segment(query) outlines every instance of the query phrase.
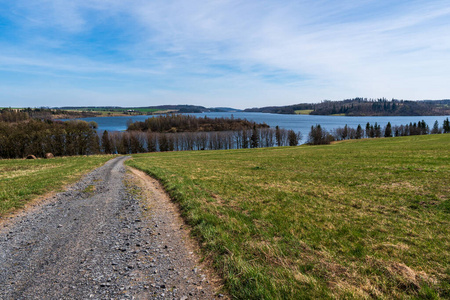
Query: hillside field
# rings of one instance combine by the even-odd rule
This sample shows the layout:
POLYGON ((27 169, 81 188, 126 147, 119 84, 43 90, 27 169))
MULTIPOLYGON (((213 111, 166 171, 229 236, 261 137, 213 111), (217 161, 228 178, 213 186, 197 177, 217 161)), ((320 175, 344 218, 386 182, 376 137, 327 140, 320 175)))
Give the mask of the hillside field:
POLYGON ((62 157, 51 159, 39 159, 35 160, 13 159, 0 160, 0 217, 6 213, 22 207, 29 201, 48 192, 60 190, 63 186, 77 181, 84 174, 100 166, 113 157, 109 155, 96 155, 92 156, 84 156, 62 157))
POLYGON ((225 286, 232 298, 246 299, 385 298, 450 298, 450 134, 346 141, 325 146, 304 146, 238 150, 159 153, 134 155, 127 163, 159 179, 175 201, 179 203, 185 218, 191 225, 206 257, 224 278, 225 286))
POLYGON ((124 108, 102 107, 81 107, 79 108, 70 108, 69 111, 81 111, 98 113, 102 116, 110 116, 131 115, 141 115, 166 112, 158 109, 148 108, 124 108))

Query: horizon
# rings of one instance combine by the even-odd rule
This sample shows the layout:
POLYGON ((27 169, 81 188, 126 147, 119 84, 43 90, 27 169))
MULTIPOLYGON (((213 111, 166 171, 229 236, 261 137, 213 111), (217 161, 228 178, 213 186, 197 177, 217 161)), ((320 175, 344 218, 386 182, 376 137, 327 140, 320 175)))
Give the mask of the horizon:
POLYGON ((450 94, 450 40, 445 38, 450 32, 448 24, 450 9, 446 1, 350 1, 286 1, 282 3, 273 0, 249 1, 154 1, 137 0, 132 4, 117 0, 67 1, 58 0, 16 1, 1 1, 0 14, 2 21, 0 25, 0 107, 120 106, 125 107, 145 107, 183 103, 207 107, 230 107, 238 109, 271 106, 283 106, 301 103, 318 103, 327 99, 334 101, 352 98, 356 95, 366 95, 370 98, 407 99, 412 101, 426 99, 448 99, 450 94))

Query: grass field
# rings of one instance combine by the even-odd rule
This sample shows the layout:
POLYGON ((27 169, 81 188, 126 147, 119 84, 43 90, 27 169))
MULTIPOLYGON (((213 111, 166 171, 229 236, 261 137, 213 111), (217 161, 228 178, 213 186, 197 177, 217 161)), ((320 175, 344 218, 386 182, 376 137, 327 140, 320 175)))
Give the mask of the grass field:
POLYGON ((296 109, 295 114, 308 115, 315 110, 297 110, 296 109))
POLYGON ((105 163, 112 156, 92 156, 84 157, 81 156, 77 157, 69 157, 49 159, 27 160, 20 159, 0 160, 0 216, 23 206, 26 202, 46 193, 52 191, 60 190, 64 185, 72 183, 76 181, 84 174, 105 163))
POLYGON ((231 298, 248 299, 379 298, 426 299, 450 298, 450 134, 353 141, 343 142, 325 146, 306 146, 240 150, 158 153, 133 156, 127 163, 160 179, 173 199, 180 203, 185 218, 193 226, 193 232, 199 239, 205 255, 222 275, 231 298))

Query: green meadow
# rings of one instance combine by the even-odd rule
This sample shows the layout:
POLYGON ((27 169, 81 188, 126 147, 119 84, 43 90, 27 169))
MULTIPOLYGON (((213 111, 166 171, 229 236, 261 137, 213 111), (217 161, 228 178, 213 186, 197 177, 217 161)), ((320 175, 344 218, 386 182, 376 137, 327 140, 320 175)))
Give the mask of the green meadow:
POLYGON ((297 110, 296 109, 295 114, 308 115, 315 110, 310 109, 312 110, 297 110))
POLYGON ((6 213, 22 207, 29 201, 39 196, 52 191, 59 191, 66 185, 75 182, 80 179, 82 175, 100 166, 113 157, 105 155, 95 155, 93 156, 61 157, 50 159, 42 159, 32 160, 16 159, 0 160, 0 216, 6 213))
POLYGON ((429 299, 450 298, 450 135, 432 135, 347 141, 325 146, 309 146, 217 151, 173 152, 134 155, 126 164, 144 171, 160 180, 175 201, 179 203, 184 216, 201 246, 205 257, 223 277, 225 287, 233 299, 303 299, 328 298, 429 299))

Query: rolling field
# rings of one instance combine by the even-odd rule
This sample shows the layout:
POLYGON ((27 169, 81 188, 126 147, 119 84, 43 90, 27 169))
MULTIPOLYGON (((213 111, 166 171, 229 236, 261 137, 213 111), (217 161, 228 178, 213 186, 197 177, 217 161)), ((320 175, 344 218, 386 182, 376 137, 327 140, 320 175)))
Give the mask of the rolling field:
POLYGON ((127 163, 161 180, 173 199, 179 203, 185 218, 192 226, 194 235, 199 239, 205 256, 223 276, 226 288, 233 298, 248 299, 378 298, 427 299, 450 298, 450 134, 340 142, 326 146, 309 146, 219 151, 176 152, 134 155, 127 163))
POLYGON ((0 216, 6 213, 22 207, 26 202, 46 193, 52 191, 59 191, 64 185, 72 183, 80 179, 81 175, 86 173, 100 166, 113 157, 112 156, 102 155, 85 157, 84 156, 47 159, 30 160, 16 159, 0 160, 0 216))

